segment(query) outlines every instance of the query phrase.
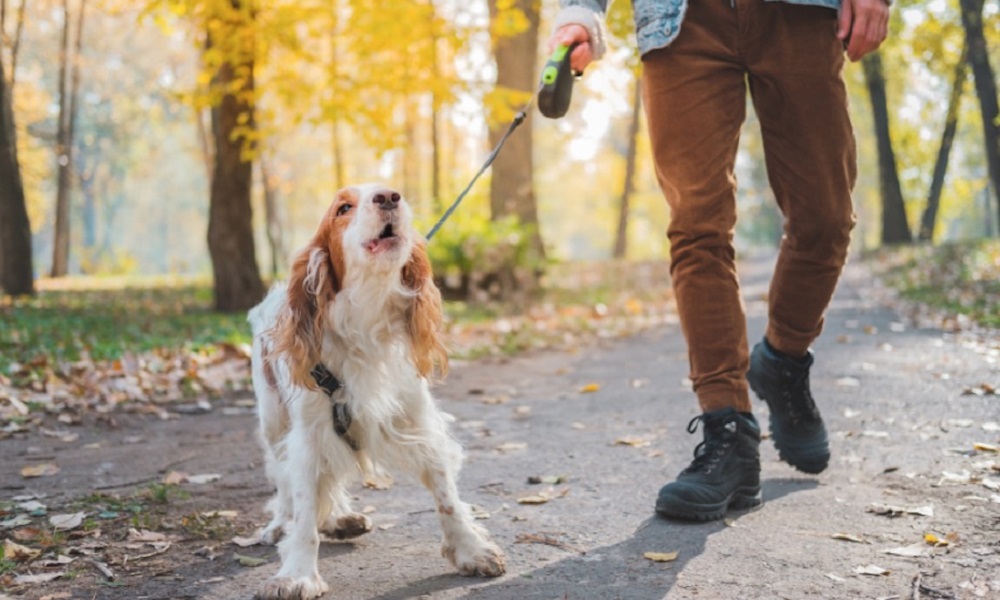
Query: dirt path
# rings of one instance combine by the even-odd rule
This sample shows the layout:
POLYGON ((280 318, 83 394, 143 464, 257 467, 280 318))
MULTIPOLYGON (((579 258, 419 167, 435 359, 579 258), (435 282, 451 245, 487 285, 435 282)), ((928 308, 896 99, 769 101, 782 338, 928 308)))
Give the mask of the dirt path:
MULTIPOLYGON (((999 444, 1000 396, 985 393, 1000 383, 1000 351, 935 330, 914 330, 892 313, 863 299, 858 291, 871 284, 863 270, 852 267, 829 313, 826 333, 817 344, 812 386, 831 433, 834 456, 829 470, 818 477, 802 476, 781 462, 769 441, 763 447, 764 507, 717 523, 696 525, 670 522, 651 516, 657 489, 686 465, 699 438, 684 432, 697 407, 684 382, 687 368, 683 339, 675 325, 575 353, 540 353, 509 360, 458 365, 436 395, 457 420, 455 429, 468 454, 460 485, 465 500, 481 508, 483 523, 508 553, 509 574, 495 581, 457 577, 438 553, 439 535, 430 497, 415 481, 397 480, 388 490, 356 489, 356 507, 369 509, 376 530, 354 543, 324 544, 319 568, 331 587, 330 598, 391 600, 409 598, 653 600, 663 598, 1000 598, 1000 457, 989 450, 999 444), (875 503, 932 513, 883 516, 870 511, 875 503), (643 557, 646 552, 678 553, 674 562, 654 562, 643 557), (564 476, 565 483, 532 485, 529 476, 564 476), (517 499, 533 494, 551 498, 541 505, 520 504, 517 499), (949 546, 928 546, 925 533, 952 541, 949 546), (861 567, 880 567, 884 575, 859 575, 861 567)), ((264 522, 262 507, 269 494, 253 432, 255 418, 235 400, 209 414, 162 421, 123 416, 73 429, 80 437, 70 442, 38 435, 0 441, 0 501, 37 494, 50 513, 83 511, 100 537, 75 529, 68 545, 80 548, 64 577, 48 583, 7 587, 10 597, 128 599, 202 598, 224 600, 248 597, 278 567, 273 547, 237 547, 228 541, 264 522), (107 508, 105 498, 77 501, 95 491, 130 499, 140 489, 137 513, 100 520, 95 514, 107 508), (181 485, 184 497, 155 485, 168 471, 222 475, 216 482, 181 485), (129 526, 166 533, 170 546, 152 544, 121 539, 129 526), (57 476, 26 480, 19 475, 24 466, 45 462, 59 464, 57 476), (254 569, 234 560, 236 553, 269 561, 254 569), (237 511, 235 516, 205 517, 204 511, 237 511), (97 562, 115 575, 110 581, 97 562)), ((763 333, 767 265, 753 265, 744 277, 752 340, 763 333)), ((766 406, 757 404, 757 417, 766 424, 766 406)))

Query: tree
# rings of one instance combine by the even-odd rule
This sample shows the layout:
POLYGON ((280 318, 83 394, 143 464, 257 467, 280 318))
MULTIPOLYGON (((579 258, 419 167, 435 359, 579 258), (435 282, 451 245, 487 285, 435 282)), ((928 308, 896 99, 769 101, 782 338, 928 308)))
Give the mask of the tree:
POLYGON ((613 257, 617 259, 625 259, 627 252, 627 234, 630 205, 630 199, 634 191, 638 140, 640 131, 641 97, 641 80, 637 77, 634 83, 631 117, 628 133, 628 144, 626 156, 626 165, 622 193, 620 197, 619 214, 613 250, 613 257))
MULTIPOLYGON (((8 82, 2 55, 0 55, 0 287, 9 295, 34 295, 34 281, 31 232, 17 152, 17 138, 13 107, 13 91, 15 79, 17 47, 23 22, 24 4, 26 0, 22 0, 12 52, 11 76, 8 82)), ((5 18, 0 18, 0 49, 5 45, 6 0, 0 0, 0 12, 5 18)))
POLYGON ((927 204, 922 215, 919 233, 919 240, 928 242, 932 241, 946 172, 957 128, 958 116, 964 84, 967 77, 967 48, 964 46, 955 68, 952 88, 946 113, 944 128, 928 194, 927 204))
POLYGON ((886 84, 883 72, 880 52, 873 52, 862 60, 864 74, 871 104, 878 152, 880 191, 882 203, 882 244, 890 245, 913 242, 909 228, 890 133, 890 127, 887 104, 886 84))
POLYGON ((207 239, 213 268, 215 308, 220 311, 243 311, 252 307, 262 299, 265 288, 258 269, 253 231, 251 198, 253 157, 255 152, 254 89, 255 40, 252 34, 254 14, 252 7, 245 0, 233 0, 215 5, 219 13, 207 21, 205 63, 215 68, 212 89, 218 97, 211 110, 212 131, 214 140, 214 164, 211 182, 208 235, 207 239))
POLYGON ((70 195, 72 180, 74 140, 80 77, 80 59, 82 47, 82 37, 85 9, 85 0, 80 1, 75 27, 75 39, 74 52, 70 53, 71 30, 73 23, 69 6, 69 0, 63 0, 63 22, 58 83, 59 90, 58 95, 59 108, 56 137, 57 172, 56 211, 55 229, 51 277, 59 277, 67 275, 69 266, 70 244, 70 195))
MULTIPOLYGON (((514 113, 510 108, 518 109, 531 95, 538 84, 534 67, 537 55, 540 14, 537 0, 489 0, 493 48, 497 69, 496 91, 506 99, 507 110, 498 110, 492 115, 489 135, 490 145, 495 145, 504 134, 514 113)), ((491 219, 498 220, 514 214, 527 229, 531 247, 540 259, 546 255, 538 226, 538 214, 533 179, 534 161, 532 147, 533 117, 529 114, 516 135, 509 138, 504 149, 493 164, 490 187, 491 219)))
POLYGON ((1000 110, 996 81, 989 59, 982 19, 984 0, 960 0, 962 23, 966 33, 966 41, 978 99, 980 105, 988 171, 997 202, 997 213, 1000 218, 1000 110))

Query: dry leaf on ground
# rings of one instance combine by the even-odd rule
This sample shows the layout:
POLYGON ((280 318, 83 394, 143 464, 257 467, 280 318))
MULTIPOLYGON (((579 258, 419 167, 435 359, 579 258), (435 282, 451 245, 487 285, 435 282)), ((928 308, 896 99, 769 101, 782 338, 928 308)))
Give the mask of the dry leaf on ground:
POLYGON ((868 544, 869 542, 862 537, 844 533, 836 533, 831 536, 832 539, 852 542, 857 543, 868 544))
POLYGON ((643 556, 647 559, 656 562, 673 562, 679 557, 679 551, 665 553, 659 552, 645 552, 643 556))
POLYGON ((855 567, 854 572, 862 575, 881 576, 890 574, 890 571, 877 566, 869 564, 861 566, 855 567))
POLYGON ((21 469, 21 473, 22 477, 27 478, 47 477, 57 475, 60 470, 57 465, 50 463, 43 463, 36 465, 28 466, 21 469))
POLYGON ((86 513, 80 512, 78 513, 53 515, 48 518, 49 522, 55 529, 65 531, 74 529, 82 525, 86 513))

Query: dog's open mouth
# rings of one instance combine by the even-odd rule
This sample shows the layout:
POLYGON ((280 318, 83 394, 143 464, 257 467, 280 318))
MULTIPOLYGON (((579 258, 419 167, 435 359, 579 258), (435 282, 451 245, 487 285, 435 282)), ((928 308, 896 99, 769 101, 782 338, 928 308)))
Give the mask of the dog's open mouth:
POLYGON ((392 222, 387 222, 377 237, 371 240, 367 245, 367 249, 375 255, 385 250, 395 246, 399 239, 396 228, 392 222))

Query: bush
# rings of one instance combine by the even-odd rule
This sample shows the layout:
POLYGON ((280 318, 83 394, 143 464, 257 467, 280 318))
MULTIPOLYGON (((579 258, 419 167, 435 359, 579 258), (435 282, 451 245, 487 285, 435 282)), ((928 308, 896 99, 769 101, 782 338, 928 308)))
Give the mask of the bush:
POLYGON ((543 267, 543 260, 530 248, 531 226, 525 226, 514 216, 491 222, 482 210, 460 210, 454 213, 429 242, 428 251, 434 270, 436 280, 446 299, 483 303, 491 301, 516 302, 533 294, 537 287, 537 281, 543 267))

